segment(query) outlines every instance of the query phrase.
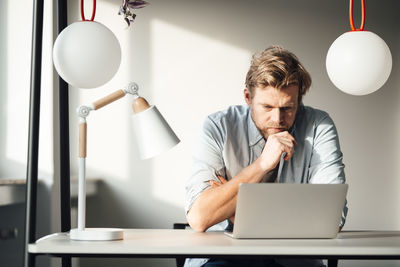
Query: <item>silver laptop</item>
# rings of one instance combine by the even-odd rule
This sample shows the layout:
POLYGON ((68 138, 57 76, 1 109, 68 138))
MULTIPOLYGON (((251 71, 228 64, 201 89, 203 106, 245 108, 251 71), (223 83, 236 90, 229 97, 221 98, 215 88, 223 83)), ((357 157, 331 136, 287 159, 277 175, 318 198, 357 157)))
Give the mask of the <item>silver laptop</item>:
POLYGON ((348 184, 288 184, 266 183, 260 183, 256 184, 241 184, 239 188, 233 232, 227 234, 235 238, 335 238, 337 234, 348 188, 348 184))

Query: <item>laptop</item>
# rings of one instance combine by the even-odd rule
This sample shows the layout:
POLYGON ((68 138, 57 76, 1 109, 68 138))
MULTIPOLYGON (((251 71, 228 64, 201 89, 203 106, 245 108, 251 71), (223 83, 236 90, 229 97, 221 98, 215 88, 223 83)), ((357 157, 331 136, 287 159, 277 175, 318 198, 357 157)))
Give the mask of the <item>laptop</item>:
POLYGON ((294 184, 260 183, 256 184, 244 183, 239 186, 234 225, 233 232, 226 232, 226 234, 234 238, 334 238, 337 236, 339 226, 348 188, 348 184, 294 184))

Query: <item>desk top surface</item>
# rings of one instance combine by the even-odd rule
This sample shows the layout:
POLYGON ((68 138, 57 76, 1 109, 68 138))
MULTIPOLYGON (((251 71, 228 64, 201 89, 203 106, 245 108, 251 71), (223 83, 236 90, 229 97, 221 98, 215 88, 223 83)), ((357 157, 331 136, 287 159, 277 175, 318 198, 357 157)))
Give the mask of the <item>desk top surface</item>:
POLYGON ((30 253, 45 254, 69 254, 82 255, 87 254, 152 255, 257 255, 350 255, 391 256, 400 257, 400 231, 346 231, 339 233, 336 239, 234 239, 221 232, 214 232, 198 233, 191 230, 145 229, 126 229, 124 233, 124 239, 117 241, 74 241, 69 239, 69 233, 58 233, 46 236, 29 245, 28 249, 30 253))

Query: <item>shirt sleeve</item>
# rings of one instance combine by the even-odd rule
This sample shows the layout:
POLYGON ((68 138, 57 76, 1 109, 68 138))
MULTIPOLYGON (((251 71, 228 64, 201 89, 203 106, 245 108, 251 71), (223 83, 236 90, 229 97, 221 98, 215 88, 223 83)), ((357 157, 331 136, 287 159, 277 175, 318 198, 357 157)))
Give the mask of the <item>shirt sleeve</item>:
MULTIPOLYGON (((339 183, 343 184, 346 182, 344 170, 343 157, 340 147, 337 130, 332 119, 326 114, 320 121, 316 122, 312 156, 311 157, 309 171, 309 183, 319 184, 326 183, 339 184, 339 183)), ((343 227, 347 214, 348 209, 346 200, 342 215, 340 226, 343 227)))
POLYGON ((186 190, 185 211, 188 212, 199 195, 210 187, 209 181, 213 179, 218 181, 217 174, 225 177, 225 169, 222 156, 223 142, 223 135, 221 127, 218 127, 214 121, 208 117, 207 117, 202 126, 193 157, 192 172, 191 176, 188 180, 186 186, 186 190))

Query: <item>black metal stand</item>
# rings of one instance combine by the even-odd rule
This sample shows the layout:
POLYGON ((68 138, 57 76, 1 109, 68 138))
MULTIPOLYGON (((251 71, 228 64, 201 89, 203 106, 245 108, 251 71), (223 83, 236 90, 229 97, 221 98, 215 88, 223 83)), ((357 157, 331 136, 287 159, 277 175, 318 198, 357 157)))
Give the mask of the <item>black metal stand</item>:
MULTIPOLYGON (((40 116, 41 75, 42 61, 43 18, 44 0, 33 0, 33 7, 32 47, 31 64, 30 103, 27 169, 26 195, 25 228, 24 267, 35 267, 35 255, 28 252, 28 244, 36 242, 36 222, 37 200, 38 164, 38 159, 40 116)), ((60 143, 60 187, 61 209, 61 231, 65 232, 70 230, 71 226, 70 203, 70 172, 69 149, 69 131, 68 84, 59 77, 59 99, 60 143)), ((67 0, 58 0, 57 12, 58 20, 58 32, 60 33, 67 25, 67 0)), ((71 256, 62 256, 62 267, 71 267, 71 256)))
POLYGON ((338 260, 336 259, 328 259, 328 265, 326 266, 331 267, 337 267, 338 265, 338 260))
MULTIPOLYGON (((68 97, 69 99, 68 90, 68 84, 59 76, 59 118, 60 140, 60 177, 61 221, 61 232, 68 232, 71 228, 70 198, 70 158, 69 135, 69 116, 68 97)), ((67 0, 57 0, 58 32, 59 34, 67 25, 67 0)), ((71 267, 71 256, 64 256, 62 259, 62 267, 71 267)))
POLYGON ((38 157, 40 106, 41 81, 42 51, 43 23, 43 0, 34 0, 33 5, 33 16, 32 39, 31 71, 30 94, 29 128, 28 145, 27 173, 26 192, 25 228, 24 267, 35 266, 35 255, 28 252, 28 244, 36 241, 36 218, 37 196, 38 166, 38 157))

